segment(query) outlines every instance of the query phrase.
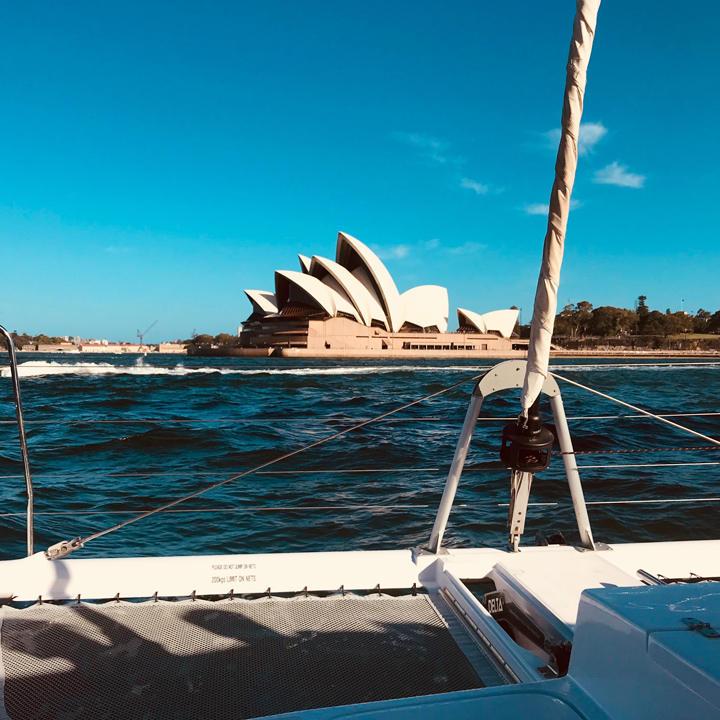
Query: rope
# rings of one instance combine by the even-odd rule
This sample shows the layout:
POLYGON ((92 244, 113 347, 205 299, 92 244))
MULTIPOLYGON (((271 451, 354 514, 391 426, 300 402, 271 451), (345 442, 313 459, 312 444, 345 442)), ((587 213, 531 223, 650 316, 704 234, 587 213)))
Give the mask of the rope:
MULTIPOLYGON (((720 501, 720 497, 711 497, 709 498, 686 498, 664 499, 630 500, 602 501, 586 501, 586 505, 593 505, 597 506, 606 505, 627 505, 650 504, 667 504, 690 503, 716 502, 720 501)), ((546 503, 528 503, 528 507, 557 506, 569 504, 569 503, 548 502, 546 503)), ((509 503, 498 504, 498 507, 509 507, 509 503)))
MULTIPOLYGON (((284 470, 258 471, 253 474, 274 476, 281 475, 357 474, 405 473, 409 472, 420 473, 445 472, 447 468, 436 467, 414 468, 391 468, 312 470, 284 470)), ((192 476, 218 476, 222 471, 199 471, 190 470, 183 472, 154 473, 150 472, 130 473, 60 473, 34 474, 33 478, 42 478, 79 479, 100 477, 117 478, 187 477, 192 476)), ((700 447, 621 449, 589 451, 576 451, 571 454, 580 455, 619 454, 655 452, 704 451, 718 451, 718 446, 702 446, 700 447)), ((718 462, 693 462, 689 463, 659 463, 647 465, 580 465, 579 468, 616 468, 690 466, 701 465, 718 465, 718 462)), ((483 472, 494 472, 498 468, 481 468, 465 467, 462 473, 483 472)), ((0 480, 23 478, 22 473, 13 475, 0 475, 0 480)), ((556 450, 553 455, 565 454, 556 450)))
MULTIPOLYGON (((623 362, 613 363, 591 364, 567 365, 560 364, 549 366, 554 369, 573 370, 581 370, 589 368, 622 368, 629 369, 637 367, 660 367, 683 368, 690 368, 698 366, 708 366, 715 367, 720 365, 720 359, 713 361, 690 361, 668 362, 641 363, 623 362)), ((582 355, 577 357, 582 360, 582 355)), ((568 360, 573 358, 564 358, 568 360)))
MULTIPOLYGON (((430 505, 352 505, 348 506, 315 506, 311 507, 283 506, 264 507, 260 506, 252 507, 181 509, 169 509, 162 512, 169 514, 189 514, 220 513, 237 513, 240 509, 244 512, 255 511, 314 511, 343 510, 351 511, 364 510, 373 510, 430 508, 430 505)), ((70 511, 50 511, 35 513, 36 515, 51 516, 82 515, 122 515, 149 512, 145 510, 136 509, 134 510, 120 510, 70 511)), ((1 513, 0 517, 14 517, 25 516, 25 513, 1 513)), ((466 505, 458 505, 458 507, 466 507, 466 505)))
MULTIPOLYGON (((276 506, 272 507, 254 506, 249 507, 180 509, 167 509, 161 511, 170 514, 192 514, 237 513, 239 509, 245 512, 302 512, 325 511, 370 511, 417 510, 434 509, 436 505, 422 504, 354 505, 330 506, 276 506)), ((708 498, 683 498, 632 500, 586 501, 586 505, 619 505, 664 504, 720 502, 720 497, 710 497, 708 498)), ((135 509, 131 510, 59 511, 48 511, 34 513, 40 516, 62 516, 119 515, 160 512, 161 509, 146 511, 135 509)), ((466 508, 489 507, 504 508, 509 507, 509 503, 486 502, 488 503, 457 504, 455 508, 466 508)), ((528 507, 556 507, 569 505, 569 502, 536 502, 528 503, 528 507)), ((1 513, 0 517, 24 517, 26 513, 1 513)))
MULTIPOLYGON (((220 423, 263 424, 281 422, 327 422, 350 423, 368 420, 376 420, 373 418, 369 418, 297 417, 293 418, 260 418, 228 419, 217 418, 211 419, 197 419, 183 418, 179 419, 167 418, 132 419, 84 420, 40 420, 26 421, 26 423, 54 425, 99 424, 185 424, 220 423)), ((392 418, 391 422, 446 421, 447 418, 423 417, 421 418, 392 418)), ((15 424, 16 420, 0 420, 0 424, 15 424)))
POLYGON ((651 449, 647 448, 633 449, 596 450, 592 451, 565 451, 567 452, 554 451, 552 455, 585 455, 608 454, 627 454, 651 452, 666 452, 689 451, 716 451, 720 448, 714 445, 712 446, 684 447, 676 448, 659 448, 651 449))
POLYGON ((609 400, 629 408, 642 414, 653 418, 671 426, 689 433, 701 438, 715 445, 720 446, 720 440, 713 438, 671 421, 661 416, 620 400, 614 397, 601 392, 589 387, 555 374, 551 373, 553 377, 609 400))
POLYGON ((317 447, 329 441, 408 408, 448 392, 469 382, 474 382, 483 376, 477 375, 458 382, 448 387, 373 418, 338 432, 264 463, 251 469, 232 476, 181 498, 172 501, 152 510, 143 512, 135 517, 109 528, 92 534, 79 540, 81 546, 89 542, 137 521, 163 511, 188 500, 199 496, 209 491, 233 481, 256 472, 312 448, 317 447))
POLYGON ((669 499, 665 500, 661 499, 633 500, 611 501, 592 501, 586 503, 589 505, 623 505, 646 504, 679 503, 690 503, 713 502, 720 501, 720 497, 714 497, 712 498, 697 498, 669 499))
MULTIPOLYGON (((224 473, 220 471, 210 472, 198 472, 190 470, 186 472, 150 473, 109 473, 105 474, 91 473, 78 473, 64 474, 56 473, 33 475, 34 478, 74 478, 78 479, 100 477, 126 477, 130 478, 137 477, 174 477, 201 476, 217 476, 224 473)), ((345 469, 323 470, 289 470, 259 471, 255 475, 301 475, 332 474, 383 473, 394 472, 398 473, 409 472, 439 472, 442 468, 385 468, 381 469, 345 469)), ((0 479, 9 479, 25 477, 22 475, 0 475, 0 479)))
POLYGON ((639 464, 629 464, 619 465, 615 464, 609 465, 580 465, 579 468, 596 469, 604 469, 641 468, 660 467, 658 468, 673 467, 708 466, 715 466, 720 465, 720 462, 694 462, 692 463, 661 463, 639 464))
MULTIPOLYGON (((135 419, 83 420, 26 420, 24 424, 66 425, 89 424, 201 424, 209 423, 230 424, 306 423, 311 422, 322 422, 353 423, 368 420, 368 418, 299 417, 292 418, 225 418, 199 419, 183 418, 179 419, 165 418, 135 419)), ((639 418, 645 415, 602 415, 600 416, 584 416, 568 417, 567 420, 597 420, 639 418)), ((438 417, 420 417, 416 418, 392 418, 388 422, 448 422, 448 418, 438 417)), ((720 412, 702 412, 700 413, 684 413, 662 414, 656 415, 661 418, 676 417, 701 417, 720 416, 720 412)), ((479 417, 478 422, 515 422, 518 417, 479 417)), ((0 420, 0 424, 16 424, 16 420, 0 420)))
MULTIPOLYGON (((645 417, 645 415, 610 415, 588 416, 580 416, 568 417, 565 419, 574 421, 581 420, 631 419, 645 417)), ((720 416, 720 412, 705 412, 701 413, 684 413, 662 414, 657 415, 657 417, 665 418, 674 417, 695 417, 720 416)), ((484 417, 477 420, 482 421, 510 422, 518 420, 515 418, 484 417)))

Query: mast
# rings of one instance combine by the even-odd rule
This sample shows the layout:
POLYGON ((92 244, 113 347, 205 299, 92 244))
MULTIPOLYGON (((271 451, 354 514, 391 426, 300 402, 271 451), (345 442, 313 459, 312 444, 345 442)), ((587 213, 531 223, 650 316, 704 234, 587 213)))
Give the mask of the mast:
MULTIPOLYGON (((587 67, 592 48, 600 0, 575 0, 577 6, 569 55, 561 125, 561 136, 556 163, 542 262, 532 317, 529 348, 521 399, 522 411, 516 422, 504 427, 501 460, 511 472, 511 495, 508 518, 509 542, 514 552, 518 551, 524 528, 531 485, 535 474, 548 467, 553 443, 553 434, 543 427, 539 409, 540 395, 548 375, 549 353, 557 305, 557 296, 571 196, 578 159, 578 139, 583 106, 587 67)), ((484 397, 500 390, 518 386, 516 373, 522 367, 509 361, 496 366, 482 378, 474 390, 427 548, 432 553, 439 552, 462 471, 484 397)), ((559 390, 556 385, 550 395, 583 546, 591 549, 595 547, 590 527, 559 390)))
POLYGON ((548 371, 550 347, 557 307, 557 297, 568 216, 578 157, 578 138, 583 106, 587 68, 592 49, 600 0, 578 0, 569 55, 561 125, 561 136, 555 168, 555 178, 550 198, 547 230, 544 242, 543 257, 532 316, 526 373, 521 397, 522 413, 527 418, 527 412, 539 395, 548 371))

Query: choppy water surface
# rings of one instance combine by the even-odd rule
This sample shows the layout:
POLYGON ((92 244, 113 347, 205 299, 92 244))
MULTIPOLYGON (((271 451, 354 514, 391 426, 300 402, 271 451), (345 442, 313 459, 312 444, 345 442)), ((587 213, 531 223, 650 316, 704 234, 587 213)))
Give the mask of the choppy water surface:
MULTIPOLYGON (((36 549, 109 527, 132 516, 124 512, 151 508, 247 470, 348 427, 479 374, 487 367, 470 360, 363 361, 269 359, 103 356, 23 356, 22 389, 36 499, 36 549)), ((470 382, 434 398, 182 504, 177 512, 155 515, 90 543, 76 557, 366 549, 410 547, 427 541, 472 388, 470 382)), ((696 451, 582 455, 578 458, 587 501, 654 500, 644 504, 590 505, 595 538, 606 541, 717 538, 720 502, 670 503, 671 499, 720 498, 720 452, 696 451)), ((658 413, 720 413, 720 362, 618 361, 561 361, 554 362, 557 373, 658 413)), ((445 539, 450 546, 502 545, 506 538, 508 474, 497 459, 502 422, 481 419, 445 539)), ((577 451, 702 447, 708 443, 659 423, 564 383, 561 387, 569 419, 570 423, 577 451)), ((1 558, 19 557, 25 553, 24 482, 14 419, 10 379, 0 377, 0 473, 2 477, 1 558)), ((525 538, 530 543, 540 528, 560 529, 574 543, 577 535, 560 457, 534 482, 531 502, 548 504, 530 508, 525 538)), ((482 418, 510 418, 518 413, 518 393, 491 396, 483 408, 482 418)), ((675 418, 698 432, 720 437, 720 415, 675 418)))

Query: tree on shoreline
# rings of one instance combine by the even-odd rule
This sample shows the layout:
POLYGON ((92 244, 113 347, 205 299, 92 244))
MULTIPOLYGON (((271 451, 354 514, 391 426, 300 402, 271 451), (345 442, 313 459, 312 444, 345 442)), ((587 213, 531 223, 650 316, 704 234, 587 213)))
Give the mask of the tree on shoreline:
POLYGON ((190 340, 186 340, 184 344, 187 345, 192 345, 196 347, 203 346, 229 346, 238 345, 239 339, 237 336, 226 333, 221 333, 217 336, 213 336, 208 334, 194 334, 190 340))
MULTIPOLYGON (((65 340, 60 337, 52 337, 42 334, 34 336, 24 333, 19 333, 13 330, 10 334, 16 349, 20 350, 23 346, 43 344, 44 345, 58 345, 65 340)), ((7 343, 4 337, 0 339, 0 348, 7 350, 7 343)))
POLYGON ((720 310, 714 313, 701 309, 694 315, 690 313, 652 310, 647 305, 647 296, 639 295, 635 310, 606 306, 595 308, 587 301, 566 305, 561 312, 556 315, 554 337, 576 339, 593 337, 602 338, 625 338, 633 336, 653 336, 666 338, 670 336, 692 333, 711 334, 720 334, 720 310))
MULTIPOLYGON (((595 307, 588 301, 582 301, 575 304, 569 303, 556 315, 553 335, 555 339, 609 338, 629 339, 646 336, 667 338, 672 335, 696 333, 701 334, 720 335, 720 310, 713 312, 700 308, 695 314, 683 312, 671 313, 669 309, 664 313, 648 308, 646 295, 639 295, 635 310, 610 306, 595 307)), ((184 341, 185 345, 204 346, 233 346, 239 344, 239 337, 225 332, 215 336, 193 332, 191 338, 184 341)), ((64 338, 41 334, 34 336, 15 331, 11 333, 17 350, 26 345, 58 345, 65 342, 64 338)), ((529 338, 529 326, 516 323, 515 332, 522 338, 529 338)), ((7 349, 4 339, 0 338, 0 348, 7 349)))

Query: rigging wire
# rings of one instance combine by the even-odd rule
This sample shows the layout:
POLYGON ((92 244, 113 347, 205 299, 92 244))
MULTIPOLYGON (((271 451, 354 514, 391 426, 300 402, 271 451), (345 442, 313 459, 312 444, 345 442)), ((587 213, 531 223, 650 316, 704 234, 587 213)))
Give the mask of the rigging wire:
MULTIPOLYGON (((70 425, 85 424, 134 424, 138 423, 159 424, 178 424, 225 423, 256 424, 299 422, 303 423, 312 422, 327 422, 350 423, 368 420, 374 418, 344 418, 322 417, 307 417, 279 418, 233 418, 197 419, 183 418, 179 419, 167 418, 125 419, 83 420, 41 420, 25 421, 30 423, 51 425, 64 424, 70 425)), ((445 421, 445 418, 428 417, 426 418, 392 418, 391 422, 445 421)), ((0 420, 0 424, 10 424, 16 422, 13 420, 0 420)))
MULTIPOLYGON (((610 505, 631 505, 654 504, 666 504, 716 502, 720 502, 720 497, 709 497, 707 498, 681 498, 659 499, 625 500, 589 501, 585 501, 587 505, 599 506, 610 505)), ((543 506, 559 506, 568 504, 570 503, 550 502, 540 502, 536 503, 528 503, 528 507, 532 506, 536 507, 543 506)), ((498 503, 498 507, 509 507, 509 503, 498 503)))
MULTIPOLYGON (((55 473, 33 474, 34 478, 82 479, 103 477, 110 478, 137 478, 205 476, 217 476, 223 474, 222 471, 201 471, 190 470, 183 472, 84 473, 55 473)), ((359 474, 422 472, 445 472, 448 467, 392 468, 376 468, 284 470, 258 471, 253 474, 274 476, 281 475, 359 474)), ((660 452, 719 451, 720 446, 704 446, 665 448, 649 448, 573 451, 573 455, 628 454, 660 452)), ((580 468, 664 467, 675 466, 710 465, 720 464, 715 462, 694 462, 690 463, 657 463, 650 465, 581 465, 580 468)), ((463 472, 494 472, 500 468, 465 467, 463 472)), ((11 474, 9 475, 0 475, 0 480, 23 478, 23 474, 11 474)), ((561 451, 554 451, 552 455, 563 455, 561 451)))
MULTIPOLYGON (((574 421, 583 420, 629 419, 646 417, 643 414, 629 415, 607 415, 585 416, 578 416, 568 417, 565 419, 574 421)), ((659 414, 656 416, 665 418, 676 417, 695 417, 720 416, 720 412, 700 412, 698 413, 683 413, 659 414)), ((486 417, 477 419, 481 421, 488 421, 505 422, 514 421, 518 418, 486 417)))
MULTIPOLYGON (((396 413, 430 399, 448 392, 464 384, 478 380, 482 375, 477 375, 461 381, 441 390, 370 419, 364 420, 352 426, 317 441, 248 470, 224 479, 207 487, 153 509, 144 511, 132 518, 107 529, 92 534, 79 540, 80 546, 144 518, 162 512, 182 512, 171 508, 185 501, 199 496, 211 490, 243 477, 260 471, 265 468, 341 436, 372 423, 380 421, 396 413)), ((553 376, 559 379, 636 411, 643 416, 648 416, 702 438, 710 442, 715 446, 720 446, 720 441, 685 427, 669 420, 665 417, 645 410, 553 373, 553 376)), ((595 501, 588 504, 619 504, 623 501, 595 501)), ((673 414, 668 417, 691 416, 691 414, 673 414)), ((380 506, 352 506, 356 509, 380 506)), ((121 513, 134 513, 137 511, 110 511, 121 513)), ((109 514, 102 511, 93 511, 93 514, 109 514)), ((603 451, 588 451, 587 454, 594 453, 603 451)), ((308 508, 293 508, 294 511, 308 508)), ((327 509, 338 509, 332 506, 327 509)), ((230 509, 226 511, 236 511, 236 509, 230 509)), ((305 471, 310 473, 319 471, 305 471)), ((422 507, 413 505, 408 507, 422 507)), ((143 422, 152 422, 147 419, 143 422)), ((416 419, 404 419, 410 421, 416 419)), ((633 501, 639 503, 644 501, 633 501)), ((170 420, 165 422, 174 422, 170 420)))
MULTIPOLYGON (((366 511, 422 510, 432 508, 436 505, 422 504, 393 504, 391 505, 381 505, 299 506, 250 506, 223 508, 168 509, 162 512, 169 514, 201 514, 251 512, 303 512, 326 511, 346 511, 351 512, 366 511)), ((637 500, 608 500, 586 501, 587 505, 601 506, 606 505, 680 504, 720 502, 720 497, 688 498, 645 499, 637 500)), ((61 516, 122 515, 152 512, 139 509, 131 510, 53 511, 36 512, 35 516, 61 516)), ((508 508, 510 503, 486 502, 484 503, 468 503, 458 504, 453 507, 469 509, 481 507, 498 508, 508 508)), ((570 502, 530 502, 527 507, 556 507, 570 505, 570 502)), ((0 513, 0 517, 24 517, 25 513, 0 513)))
MULTIPOLYGON (((194 419, 190 418, 163 418, 84 420, 26 420, 24 424, 59 425, 105 424, 202 424, 207 423, 230 424, 306 423, 311 422, 322 422, 353 423, 360 422, 373 418, 336 418, 329 416, 323 417, 231 418, 194 419)), ((638 415, 614 415, 580 416, 568 417, 567 420, 604 420, 638 418, 646 416, 638 413, 638 415)), ((720 416, 720 412, 700 412, 698 413, 685 413, 657 414, 657 417, 667 418, 676 417, 713 417, 720 416)), ((439 417, 419 417, 415 418, 390 418, 388 422, 448 422, 447 418, 439 417)), ((514 422, 517 417, 479 417, 478 422, 514 422)), ((16 424, 14 419, 0 420, 0 424, 16 424)))
MULTIPOLYGON (((224 473, 220 471, 201 471, 189 470, 184 472, 85 473, 54 473, 34 474, 33 478, 43 478, 78 479, 104 477, 111 478, 136 478, 206 476, 217 476, 224 473)), ((424 472, 445 472, 447 467, 403 468, 386 468, 332 469, 282 470, 258 471, 253 474, 274 476, 281 475, 357 474, 424 472)), ((702 446, 667 448, 649 448, 573 451, 573 455, 629 454, 659 452, 718 451, 720 447, 714 446, 702 446)), ((657 463, 649 465, 581 465, 580 468, 606 468, 657 467, 704 465, 715 465, 720 463, 712 462, 693 462, 691 463, 657 463)), ((494 472, 500 468, 487 468, 465 467, 463 472, 494 472)), ((0 480, 23 478, 23 474, 11 474, 9 475, 0 475, 0 480)), ((553 455, 566 454, 554 450, 553 455)))
POLYGON ((549 373, 555 378, 585 390, 591 393, 612 401, 642 414, 653 418, 671 426, 689 433, 701 438, 720 447, 720 440, 693 430, 670 420, 660 415, 653 413, 609 395, 554 373, 549 373))
POLYGON ((434 393, 428 395, 370 419, 321 439, 243 472, 237 474, 185 496, 177 499, 151 510, 143 512, 135 517, 114 526, 79 539, 80 546, 137 521, 166 510, 188 500, 199 496, 209 491, 233 481, 256 472, 312 448, 317 447, 329 441, 408 408, 448 392, 467 383, 479 380, 483 375, 475 375, 434 393))
MULTIPOLYGON (((720 366, 720 361, 716 360, 712 361, 700 361, 696 362, 692 361, 665 362, 643 363, 622 362, 614 363, 606 363, 567 365, 560 364, 556 365, 551 364, 550 368, 554 369, 571 370, 582 370, 590 368, 608 368, 631 369, 637 367, 667 367, 679 369, 684 368, 692 368, 698 366, 708 367, 706 366, 716 367, 720 366)), ((571 356, 562 359, 573 359, 571 356)), ((582 359, 579 355, 577 359, 582 359)))
POLYGON ((626 449, 597 450, 577 451, 570 451, 566 452, 554 451, 552 455, 563 455, 567 454, 578 455, 618 454, 630 454, 650 452, 668 452, 691 451, 717 451, 720 447, 713 445, 711 446, 683 447, 677 448, 648 448, 626 449))
MULTIPOLYGON (((256 475, 295 475, 336 474, 365 474, 395 472, 401 473, 408 472, 440 472, 443 468, 397 468, 361 469, 305 470, 288 470, 258 471, 256 475)), ((185 472, 147 473, 77 473, 59 474, 51 473, 47 474, 33 475, 34 478, 82 478, 105 477, 177 477, 200 476, 215 476, 226 474, 220 471, 206 471, 198 472, 190 470, 185 472)), ((24 475, 0 475, 0 479, 20 478, 24 475)))
POLYGON ((706 466, 715 466, 720 465, 720 462, 692 462, 688 463, 659 463, 637 464, 626 464, 620 465, 616 464, 604 465, 580 465, 579 468, 594 469, 612 469, 635 468, 656 468, 679 467, 706 466))

